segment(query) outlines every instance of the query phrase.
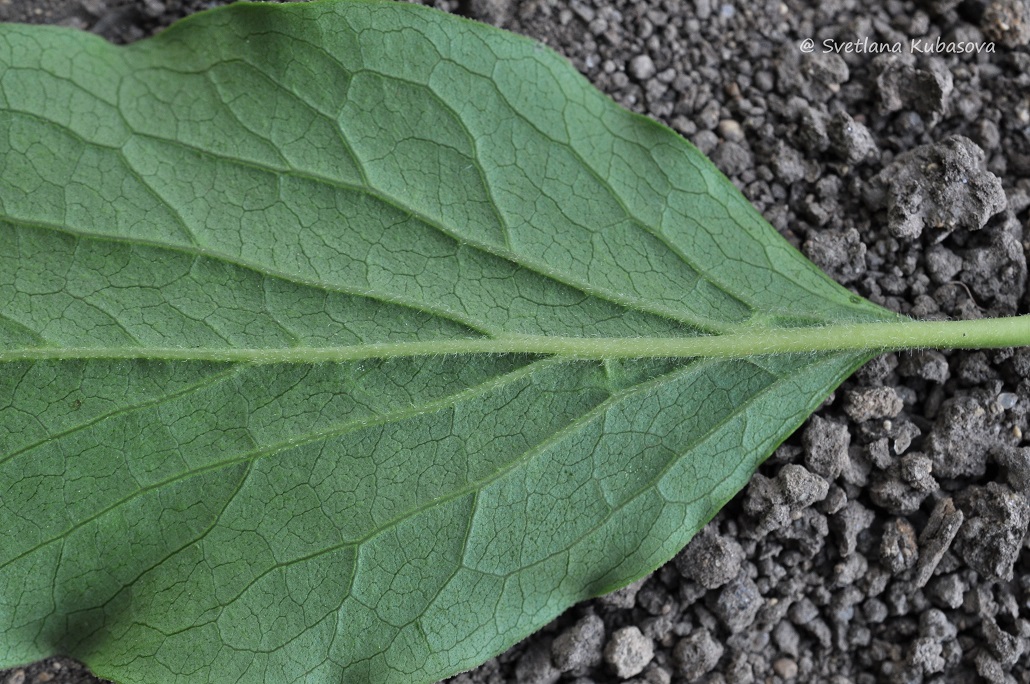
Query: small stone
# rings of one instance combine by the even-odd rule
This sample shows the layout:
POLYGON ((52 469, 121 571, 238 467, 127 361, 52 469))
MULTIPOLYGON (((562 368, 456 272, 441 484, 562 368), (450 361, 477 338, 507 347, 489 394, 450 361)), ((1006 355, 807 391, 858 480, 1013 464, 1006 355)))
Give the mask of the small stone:
POLYGON ((795 464, 788 464, 782 468, 776 478, 781 484, 783 495, 783 500, 795 510, 799 510, 825 498, 829 489, 829 484, 822 478, 812 473, 802 466, 795 464))
POLYGON ((964 520, 964 514, 955 508, 953 500, 949 497, 938 500, 928 522, 919 537, 920 554, 913 581, 915 588, 920 588, 928 582, 959 530, 964 520))
POLYGON ((801 626, 806 624, 814 619, 818 616, 818 610, 814 603, 808 597, 804 597, 791 605, 787 614, 790 620, 796 625, 801 626))
POLYGON ((778 676, 784 679, 792 679, 796 677, 798 673, 798 665, 792 658, 779 658, 773 662, 773 670, 778 676))
POLYGON ((518 684, 555 684, 561 676, 561 672, 552 664, 550 652, 551 652, 550 644, 542 643, 537 643, 523 654, 519 659, 515 667, 516 680, 518 684))
POLYGON ((1030 503, 1025 495, 1012 491, 1008 486, 990 481, 985 487, 973 486, 970 492, 971 513, 960 530, 957 540, 957 549, 967 564, 987 579, 1008 581, 1012 579, 1014 565, 1030 525, 1030 503))
POLYGON ((868 623, 873 624, 881 624, 888 616, 889 612, 887 606, 880 599, 874 598, 870 598, 865 601, 862 606, 862 611, 868 623))
POLYGON ((926 228, 933 230, 932 241, 938 243, 959 227, 974 231, 981 229, 991 217, 1005 209, 1007 202, 1000 178, 987 169, 984 152, 969 139, 958 135, 953 135, 939 142, 921 146, 901 154, 869 183, 871 189, 882 188, 884 193, 873 193, 874 205, 886 204, 888 221, 887 230, 894 237, 910 240, 919 237, 926 228))
POLYGON ((723 654, 724 650, 723 646, 714 640, 708 629, 699 629, 679 640, 673 650, 673 656, 678 668, 679 674, 688 681, 692 681, 711 671, 715 668, 723 654))
POLYGON ((652 663, 645 670, 641 678, 644 684, 671 684, 672 676, 670 672, 665 668, 652 663))
POLYGON ((985 680, 993 684, 1007 684, 1012 680, 1008 678, 1006 668, 986 651, 980 651, 976 657, 975 662, 977 673, 985 680))
POLYGON ((771 166, 778 180, 788 185, 796 182, 805 177, 806 172, 805 161, 801 153, 782 140, 777 140, 776 148, 772 158, 771 166))
POLYGON ((805 102, 800 108, 798 117, 799 121, 798 139, 806 150, 812 153, 817 153, 829 148, 829 139, 827 131, 828 117, 824 112, 817 109, 805 102))
POLYGON ((772 638, 777 647, 780 651, 793 657, 797 657, 799 653, 800 636, 792 623, 786 620, 781 620, 777 624, 772 633, 772 638))
POLYGON ((714 605, 710 607, 713 611, 733 634, 739 633, 752 623, 763 604, 763 600, 758 588, 754 581, 744 575, 738 575, 736 579, 725 585, 719 593, 714 605))
POLYGON ((997 41, 1010 48, 1020 47, 1030 42, 1030 4, 1023 0, 993 0, 987 4, 981 19, 981 27, 986 37, 993 41, 997 41))
POLYGON ((942 284, 952 282, 961 271, 963 264, 962 258, 943 245, 936 244, 927 249, 924 256, 928 273, 933 283, 942 284))
POLYGON ((913 669, 929 675, 943 671, 946 662, 942 656, 942 646, 940 642, 925 638, 920 638, 911 643, 906 660, 907 664, 913 669))
POLYGON ((722 119, 717 126, 717 133, 725 140, 733 142, 739 142, 743 141, 745 136, 742 127, 737 121, 730 119, 722 119))
POLYGON ((631 76, 640 81, 645 81, 651 78, 657 73, 657 69, 651 57, 646 54, 641 54, 636 56, 630 61, 628 70, 631 76))
POLYGON ((846 414, 858 423, 874 419, 892 418, 898 415, 904 407, 903 402, 893 387, 876 387, 857 390, 848 393, 844 408, 846 414))
POLYGON ((706 155, 710 155, 715 148, 720 144, 717 136, 713 131, 707 130, 701 130, 694 135, 691 139, 693 143, 699 151, 706 155))
POLYGON ((893 574, 897 574, 914 566, 918 558, 918 548, 915 529, 905 518, 894 518, 886 523, 880 547, 880 557, 884 564, 893 574))
POLYGON ((950 368, 946 357, 937 350, 917 350, 903 355, 898 368, 900 375, 907 377, 916 377, 942 385, 950 376, 950 368))
POLYGON ((711 155, 711 161, 725 174, 732 177, 739 174, 753 166, 753 160, 751 152, 741 144, 730 141, 725 141, 718 144, 711 155))
POLYGON ((861 162, 876 152, 877 146, 870 131, 864 124, 854 121, 847 113, 841 112, 830 119, 827 130, 830 142, 830 149, 836 154, 850 164, 861 162))
POLYGON ((928 586, 927 593, 934 603, 953 610, 958 608, 962 605, 966 588, 963 582, 955 573, 935 578, 928 586))
POLYGON ((842 230, 832 229, 810 231, 802 247, 804 254, 840 282, 845 283, 853 282, 865 274, 867 269, 866 260, 867 248, 858 231, 853 228, 842 230))
POLYGON ((514 14, 515 8, 515 3, 510 0, 470 0, 469 5, 469 13, 475 18, 481 21, 497 26, 502 26, 511 20, 514 14))
POLYGON ((603 596, 598 599, 601 604, 610 607, 624 610, 633 608, 636 604, 637 594, 651 576, 646 576, 622 588, 603 596))
POLYGON ((753 477, 746 491, 743 506, 746 513, 758 521, 757 529, 762 534, 788 525, 794 517, 816 502, 825 499, 829 490, 829 484, 822 478, 810 472, 803 466, 795 464, 787 464, 780 471, 775 479, 770 479, 758 474, 753 477))
POLYGON ((802 439, 802 443, 805 449, 805 465, 813 472, 831 481, 840 475, 847 461, 850 442, 850 434, 846 426, 831 422, 815 415, 807 424, 802 439))
POLYGON ((943 642, 953 640, 957 634, 957 628, 948 618, 944 612, 938 609, 930 608, 920 615, 919 622, 919 633, 920 635, 938 642, 943 642))
POLYGON ((683 551, 675 558, 675 565, 683 577, 694 580, 707 589, 715 589, 727 583, 739 574, 744 557, 743 549, 737 541, 729 537, 707 532, 703 532, 694 538, 683 551))
MULTIPOLYGON (((891 434, 894 439, 893 446, 896 454, 901 455, 905 453, 912 444, 914 439, 920 436, 922 433, 916 425, 906 420, 895 424, 891 434)), ((927 473, 932 462, 927 459, 927 473)))
POLYGON ((924 442, 927 454, 933 461, 935 474, 940 478, 979 477, 986 471, 987 455, 999 442, 997 435, 990 429, 986 408, 978 398, 970 395, 960 395, 944 402, 935 421, 924 442))
POLYGON ((604 650, 604 659, 620 678, 627 679, 641 673, 651 661, 654 655, 654 645, 652 640, 644 635, 636 626, 628 626, 615 631, 604 650))
POLYGON ((896 515, 907 515, 917 510, 929 494, 939 489, 939 485, 932 475, 933 462, 923 454, 916 452, 906 454, 891 464, 886 473, 876 478, 870 492, 872 500, 879 506, 896 515))
POLYGON ((563 672, 595 666, 601 662, 605 635, 605 628, 603 620, 595 614, 590 614, 581 619, 574 625, 560 634, 552 644, 552 661, 563 672))
POLYGON ((885 112, 910 111, 916 112, 926 119, 930 126, 935 125, 945 114, 950 96, 954 88, 953 75, 941 58, 931 58, 920 66, 916 66, 910 56, 887 54, 873 61, 873 67, 879 71, 876 77, 881 107, 885 112))
POLYGON ((1030 492, 1030 447, 1023 447, 1019 448, 1005 445, 991 453, 992 458, 1003 470, 1008 484, 1016 491, 1030 492))
POLYGON ((936 491, 939 487, 932 475, 933 461, 919 452, 903 455, 899 461, 898 468, 901 479, 914 489, 921 492, 929 492, 936 491))
POLYGON ((857 500, 849 500, 843 509, 830 517, 829 526, 840 538, 838 547, 840 555, 845 559, 856 552, 858 535, 863 531, 868 530, 875 518, 875 514, 857 500))
POLYGON ((1019 659, 1023 655, 1026 644, 1018 635, 1011 634, 1001 629, 993 617, 986 616, 981 625, 988 647, 992 653, 1002 665, 1011 668, 1019 659))

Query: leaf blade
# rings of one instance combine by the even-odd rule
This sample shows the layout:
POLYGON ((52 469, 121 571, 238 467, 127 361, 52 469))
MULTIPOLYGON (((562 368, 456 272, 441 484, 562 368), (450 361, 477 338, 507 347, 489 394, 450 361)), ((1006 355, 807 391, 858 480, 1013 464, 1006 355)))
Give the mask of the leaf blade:
MULTIPOLYGON (((205 14, 131 48, 114 48, 79 34, 6 27, 1 37, 3 153, 2 346, 258 347, 271 349, 505 336, 672 338, 784 325, 890 320, 884 312, 852 298, 792 251, 704 158, 668 130, 614 107, 555 55, 507 34, 414 8, 372 3, 320 3, 291 7, 246 6, 205 14), (545 86, 527 90, 527 72, 545 86)), ((618 365, 519 355, 425 356, 378 361, 257 366, 151 360, 5 363, 0 371, 2 518, 19 540, 0 555, 0 611, 6 661, 28 660, 60 648, 84 657, 97 672, 131 682, 175 679, 429 681, 470 666, 536 628, 570 603, 641 575, 672 555, 826 394, 868 356, 859 351, 755 360, 628 360, 618 365), (34 522, 15 508, 32 503, 45 513, 34 522), (718 457, 741 451, 740 464, 718 457)))

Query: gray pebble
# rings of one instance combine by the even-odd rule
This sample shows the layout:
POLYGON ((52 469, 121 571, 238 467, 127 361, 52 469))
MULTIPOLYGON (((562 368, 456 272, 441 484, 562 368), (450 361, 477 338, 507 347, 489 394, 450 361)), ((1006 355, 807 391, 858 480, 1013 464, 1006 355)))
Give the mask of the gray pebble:
POLYGON ((782 140, 777 140, 776 146, 771 165, 777 179, 786 184, 792 184, 804 178, 806 171, 804 158, 800 152, 782 140))
POLYGON ((958 535, 956 542, 957 550, 969 566, 988 579, 1012 580, 1013 566, 1023 545, 1023 540, 1030 525, 1030 503, 1024 494, 1012 491, 1008 486, 990 481, 985 487, 974 486, 969 493, 970 512, 958 535))
POLYGON ((905 377, 916 377, 940 384, 944 383, 950 376, 950 368, 946 357, 937 350, 917 350, 912 352, 904 354, 898 367, 899 373, 905 377))
POLYGON ((954 397, 943 403, 934 424, 924 442, 924 447, 934 464, 934 471, 938 477, 951 478, 966 476, 980 477, 986 471, 987 455, 1000 441, 987 424, 987 410, 979 397, 967 394, 954 397))
POLYGON ((603 596, 598 599, 601 604, 614 608, 623 609, 632 609, 636 604, 637 595, 650 576, 646 576, 622 588, 603 596))
POLYGON ((873 68, 878 71, 876 82, 882 108, 886 113, 905 110, 918 112, 932 127, 944 114, 955 83, 952 74, 943 61, 937 58, 930 59, 922 66, 916 66, 910 56, 889 54, 873 60, 873 68))
POLYGON ((795 660, 788 658, 779 658, 773 662, 773 670, 778 676, 784 679, 792 679, 796 677, 798 673, 798 666, 795 660))
POLYGON ((625 679, 641 673, 654 657, 654 645, 651 639, 642 634, 637 626, 628 626, 615 631, 604 650, 604 659, 619 677, 625 679))
POLYGON ((640 678, 636 680, 642 684, 671 684, 672 676, 669 670, 652 662, 645 670, 640 678))
POLYGON ((806 624, 818 616, 818 610, 814 603, 807 597, 803 597, 791 605, 787 614, 791 621, 796 625, 800 626, 806 624))
POLYGON ((890 465, 887 472, 877 478, 870 490, 871 499, 879 506, 896 515, 902 515, 912 513, 918 509, 929 494, 940 488, 932 473, 933 461, 917 451, 905 455, 890 465))
POLYGON ((1003 469, 1007 482, 1015 491, 1030 492, 1030 447, 1014 447, 1006 445, 994 450, 991 454, 992 459, 1003 469))
POLYGON ((802 466, 794 464, 788 464, 782 468, 776 479, 781 485, 784 501, 793 508, 797 510, 808 507, 813 503, 823 499, 828 493, 829 485, 824 479, 812 473, 802 466))
POLYGON ((705 155, 710 155, 719 143, 718 138, 714 132, 710 130, 701 130, 692 137, 693 144, 705 155))
POLYGON ((872 624, 878 624, 883 622, 888 616, 888 609, 884 602, 876 598, 870 598, 865 601, 862 606, 863 615, 865 616, 866 621, 872 624))
POLYGON ((742 127, 737 121, 730 119, 723 119, 718 123, 716 131, 723 139, 732 142, 740 142, 744 140, 745 135, 742 127))
POLYGON ((781 620, 774 628, 772 634, 772 638, 778 649, 782 652, 796 658, 799 653, 800 636, 792 623, 786 620, 781 620))
POLYGON ((942 656, 942 646, 940 642, 927 638, 918 638, 913 641, 909 647, 906 662, 911 669, 928 675, 943 671, 946 662, 942 656))
POLYGON ((802 437, 802 443, 805 449, 805 465, 811 471, 831 481, 838 477, 846 464, 851 439, 847 426, 831 422, 815 415, 807 424, 802 437))
POLYGON ((1002 665, 1011 668, 1023 654, 1026 647, 1025 641, 1018 636, 1007 632, 1000 628, 993 616, 985 616, 982 625, 982 630, 989 649, 1002 665))
POLYGON ((1023 226, 1010 210, 1001 215, 1005 218, 992 228, 990 244, 970 248, 965 251, 960 279, 969 289, 978 302, 990 302, 999 313, 1014 315, 1027 280, 1027 264, 1023 244, 1023 226))
POLYGON ((845 403, 844 409, 848 416, 857 422, 862 422, 875 419, 892 418, 898 415, 905 406, 893 387, 875 387, 856 390, 848 393, 845 403))
POLYGON ((515 668, 516 680, 518 684, 555 684, 561 676, 561 672, 552 664, 550 644, 545 642, 537 642, 519 658, 515 668))
POLYGON ((950 609, 957 609, 963 602, 966 586, 957 575, 953 573, 936 578, 928 585, 927 593, 934 603, 950 609))
POLYGON ((816 109, 803 100, 798 109, 798 123, 799 127, 798 136, 801 143, 810 153, 817 153, 827 149, 829 145, 829 139, 827 131, 828 121, 828 115, 823 111, 816 109))
POLYGON ((603 620, 595 614, 590 614, 581 619, 577 623, 560 634, 552 644, 551 652, 554 665, 564 672, 598 665, 601 661, 605 635, 605 628, 603 620))
POLYGON ((992 0, 987 5, 980 22, 981 27, 985 35, 991 40, 999 42, 1008 47, 1019 47, 1030 43, 1030 6, 1023 0, 992 0))
POLYGON ((743 549, 737 541, 730 537, 712 533, 706 531, 696 536, 675 559, 675 565, 683 577, 694 580, 707 589, 715 589, 727 583, 739 574, 744 557, 743 549))
POLYGON ((976 657, 975 662, 977 673, 984 679, 992 684, 1009 684, 1014 681, 1007 676, 1007 669, 995 658, 986 651, 980 651, 976 657))
POLYGON ((724 652, 722 644, 716 641, 707 629, 699 629, 678 641, 673 650, 673 654, 680 676, 689 681, 696 679, 713 670, 718 663, 724 652))
MULTIPOLYGON (((842 230, 832 229, 811 231, 803 244, 802 252, 841 283, 849 283, 859 279, 866 273, 867 267, 866 260, 867 248, 858 231, 853 228, 842 230)), ((822 209, 820 205, 809 205, 809 213, 819 213, 829 220, 830 214, 822 209)))
POLYGON ((830 517, 829 526, 840 538, 838 546, 840 555, 846 559, 856 551, 858 535, 869 528, 875 518, 874 513, 857 500, 849 500, 843 509, 830 517))
POLYGON ((950 283, 962 271, 963 259, 946 247, 938 244, 930 247, 924 254, 927 271, 932 281, 938 284, 950 283))
POLYGON ((469 5, 469 13, 478 20, 497 26, 501 26, 510 21, 515 9, 515 5, 509 0, 470 0, 469 5))
POLYGON ((893 444, 894 450, 897 455, 901 455, 905 453, 912 444, 914 439, 920 436, 922 433, 917 426, 906 420, 895 423, 890 433, 894 440, 893 444))
POLYGON ((753 160, 750 150, 737 142, 725 141, 718 144, 710 156, 712 162, 724 173, 729 176, 738 175, 753 166, 753 160))
POLYGON ((755 618, 763 604, 763 599, 756 584, 749 578, 743 575, 739 575, 722 588, 711 608, 733 635, 739 633, 754 622, 755 618))
POLYGON ((825 498, 829 490, 829 485, 823 478, 811 473, 801 465, 787 463, 773 480, 758 474, 753 477, 746 490, 743 507, 746 513, 758 521, 757 529, 761 535, 789 524, 793 517, 816 502, 825 498))
POLYGON ((914 566, 918 558, 918 547, 915 529, 905 518, 894 518, 885 524, 880 546, 880 558, 886 568, 896 575, 914 566))
POLYGON ((925 527, 919 537, 920 556, 917 564, 913 583, 916 588, 920 588, 927 583, 954 539, 960 528, 964 519, 964 514, 955 508, 953 500, 949 497, 945 497, 937 502, 925 527))
POLYGON ((651 78, 657 73, 657 69, 651 57, 646 54, 641 54, 636 56, 630 61, 628 71, 637 81, 645 81, 651 78))
POLYGON ((953 135, 939 142, 918 147, 900 155, 870 182, 871 187, 885 187, 884 200, 888 214, 888 231, 896 238, 913 239, 918 238, 926 227, 933 230, 932 241, 939 242, 956 229, 980 230, 992 216, 1006 208, 1006 198, 1000 179, 986 169, 984 152, 965 136, 953 135))
POLYGON ((854 121, 846 112, 840 112, 830 120, 827 129, 831 150, 846 162, 853 164, 860 162, 874 154, 878 149, 870 131, 864 124, 854 121))
POLYGON ((949 641, 955 638, 957 634, 957 629, 955 625, 949 621, 948 616, 942 611, 931 607, 919 616, 919 634, 923 636, 939 642, 949 641))

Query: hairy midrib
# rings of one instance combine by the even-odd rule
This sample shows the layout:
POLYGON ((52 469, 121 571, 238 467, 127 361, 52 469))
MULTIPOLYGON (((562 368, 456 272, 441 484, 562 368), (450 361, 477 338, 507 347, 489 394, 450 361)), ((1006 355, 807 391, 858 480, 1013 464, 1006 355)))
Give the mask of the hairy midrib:
POLYGON ((489 338, 447 339, 325 347, 242 348, 222 347, 142 347, 136 346, 86 347, 25 347, 0 350, 0 362, 55 360, 126 359, 234 362, 259 364, 344 362, 371 359, 466 354, 545 354, 577 359, 651 358, 744 358, 758 355, 839 351, 887 351, 910 348, 982 348, 1030 345, 1030 315, 970 321, 907 321, 876 323, 847 323, 797 328, 757 328, 741 334, 676 337, 597 338, 520 335, 489 338))

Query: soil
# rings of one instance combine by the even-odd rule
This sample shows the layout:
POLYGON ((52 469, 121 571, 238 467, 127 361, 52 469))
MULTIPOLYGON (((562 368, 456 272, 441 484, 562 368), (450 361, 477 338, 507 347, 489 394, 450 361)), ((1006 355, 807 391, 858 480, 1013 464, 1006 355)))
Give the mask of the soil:
MULTIPOLYGON (((474 671, 455 677, 454 684, 749 682, 1030 682, 1030 440, 1030 349, 887 354, 865 366, 769 459, 749 485, 668 565, 627 589, 574 607, 542 631, 474 671)), ((1030 312, 1027 278, 1030 220, 1030 0, 891 0, 868 7, 856 0, 719 2, 708 0, 436 0, 430 4, 535 37, 567 56, 590 80, 620 103, 672 126, 707 154, 786 237, 835 279, 878 304, 918 318, 970 319, 1030 312), (979 46, 992 52, 953 52, 947 44, 979 46)), ((122 43, 142 38, 188 13, 223 3, 191 0, 0 0, 0 20, 63 23, 122 43)), ((59 658, 0 673, 0 683, 95 682, 75 662, 59 658)))

